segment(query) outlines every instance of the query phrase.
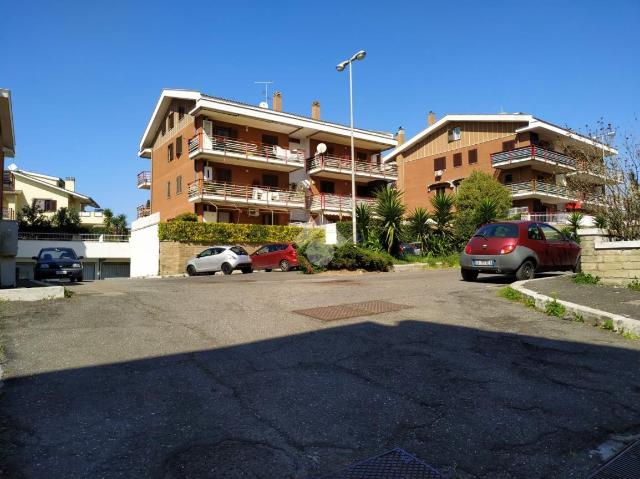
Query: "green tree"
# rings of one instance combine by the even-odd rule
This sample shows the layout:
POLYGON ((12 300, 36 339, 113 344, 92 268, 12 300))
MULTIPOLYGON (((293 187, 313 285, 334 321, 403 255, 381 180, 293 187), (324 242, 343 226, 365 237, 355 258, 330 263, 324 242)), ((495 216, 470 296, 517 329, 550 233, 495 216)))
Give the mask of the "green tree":
POLYGON ((497 207, 496 202, 493 198, 484 198, 480 203, 476 209, 475 214, 475 223, 479 226, 485 224, 490 223, 496 220, 499 216, 497 207))
POLYGON ((111 209, 107 208, 103 210, 103 217, 104 233, 107 234, 112 234, 113 232, 113 225, 114 215, 111 209))
POLYGON ((371 215, 371 208, 369 204, 363 202, 356 206, 356 223, 357 235, 360 242, 364 244, 368 243, 370 230, 372 226, 371 215))
POLYGON ((432 229, 431 224, 431 218, 428 212, 423 207, 416 207, 408 218, 407 233, 407 238, 411 241, 416 241, 420 243, 422 252, 426 253, 432 229))
POLYGON ((394 187, 387 185, 376 192, 376 202, 374 208, 374 213, 379 217, 379 230, 380 243, 387 252, 393 255, 398 255, 400 238, 402 234, 403 218, 406 210, 402 200, 402 194, 394 187))
POLYGON ((113 234, 123 235, 128 233, 127 225, 126 214, 120 214, 113 218, 113 234))
POLYGON ((17 212, 16 218, 18 222, 19 231, 26 231, 41 232, 51 230, 51 223, 49 219, 43 215, 39 207, 35 205, 24 205, 21 210, 17 212))
POLYGON ((455 197, 442 191, 438 191, 436 195, 431 198, 432 211, 432 217, 435 223, 435 230, 429 239, 427 252, 437 255, 445 255, 450 253, 456 249, 456 242, 454 236, 452 225, 454 218, 454 214, 453 210, 455 203, 455 197))
MULTIPOLYGON (((485 199, 493 200, 495 212, 493 219, 502 218, 506 216, 512 202, 510 191, 495 179, 492 175, 474 170, 469 177, 462 181, 457 191, 456 200, 456 233, 459 239, 469 238, 488 216, 481 211, 486 206, 482 206, 485 199)), ((489 213, 486 209, 484 213, 489 213)))
POLYGON ((81 230, 81 222, 78 210, 62 207, 53 214, 51 221, 52 226, 60 232, 71 233, 76 233, 81 230))

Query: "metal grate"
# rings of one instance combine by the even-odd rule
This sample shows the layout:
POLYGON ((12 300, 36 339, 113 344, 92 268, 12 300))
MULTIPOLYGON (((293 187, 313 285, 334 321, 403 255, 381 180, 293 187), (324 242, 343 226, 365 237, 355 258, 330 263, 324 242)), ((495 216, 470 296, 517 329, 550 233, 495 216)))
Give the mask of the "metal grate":
POLYGON ((640 441, 637 441, 606 463, 597 471, 592 475, 588 479, 635 479, 640 477, 640 441))
POLYGON ((306 309, 294 311, 296 313, 324 321, 332 321, 361 316, 366 316, 398 311, 407 308, 407 306, 384 301, 375 300, 364 302, 306 309))
POLYGON ((341 471, 326 476, 322 479, 446 479, 443 474, 400 448, 396 448, 379 455, 354 464, 341 471))

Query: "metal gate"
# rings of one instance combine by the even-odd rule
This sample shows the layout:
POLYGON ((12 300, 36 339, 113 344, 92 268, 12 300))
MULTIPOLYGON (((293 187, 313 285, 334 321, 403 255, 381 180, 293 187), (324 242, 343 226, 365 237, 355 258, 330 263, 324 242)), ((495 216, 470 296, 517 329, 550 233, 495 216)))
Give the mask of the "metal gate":
POLYGON ((106 262, 101 264, 101 279, 117 278, 130 277, 130 263, 126 262, 106 262))
POLYGON ((96 263, 92 262, 83 262, 83 280, 95 280, 96 278, 96 263))

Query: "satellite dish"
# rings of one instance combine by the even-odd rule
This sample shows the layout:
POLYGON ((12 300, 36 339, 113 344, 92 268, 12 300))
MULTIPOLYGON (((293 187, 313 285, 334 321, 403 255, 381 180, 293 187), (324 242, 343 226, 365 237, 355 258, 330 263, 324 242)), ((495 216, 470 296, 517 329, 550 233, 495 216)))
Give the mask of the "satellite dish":
POLYGON ((6 168, 11 171, 15 171, 19 169, 15 163, 12 163, 6 168))
POLYGON ((268 109, 269 107, 268 103, 265 101, 263 101, 259 103, 259 107, 262 108, 268 109))
POLYGON ((316 153, 321 154, 325 153, 327 151, 327 147, 326 144, 322 143, 319 143, 316 148, 316 153))

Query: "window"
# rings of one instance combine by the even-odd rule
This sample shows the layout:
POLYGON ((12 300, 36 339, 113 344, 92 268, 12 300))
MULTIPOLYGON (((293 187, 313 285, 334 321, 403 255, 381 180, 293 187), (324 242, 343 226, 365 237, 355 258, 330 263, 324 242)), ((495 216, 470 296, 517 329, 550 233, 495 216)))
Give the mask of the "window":
POLYGON ((166 185, 166 197, 169 198, 171 197, 171 184, 169 180, 166 185))
POLYGON ((368 156, 366 152, 358 152, 357 151, 356 156, 357 161, 366 162, 367 160, 367 156, 368 156))
POLYGON ((335 193, 335 186, 334 182, 330 181, 321 181, 320 184, 320 192, 322 193, 326 193, 331 194, 335 193))
POLYGON ((456 141, 461 139, 461 129, 460 127, 456 127, 448 130, 448 141, 451 142, 456 141))
POLYGON ((167 150, 167 161, 169 162, 173 161, 174 157, 174 146, 173 144, 169 144, 167 150))
POLYGON ((228 249, 237 255, 241 255, 248 256, 248 255, 247 251, 243 248, 239 246, 234 246, 228 249))
POLYGON ((278 137, 274 135, 270 135, 264 134, 262 136, 262 143, 268 145, 278 145, 278 137))
POLYGON ((446 157, 440 157, 434 159, 434 171, 443 170, 447 169, 446 168, 446 157))
POLYGON ((176 194, 181 194, 182 192, 182 177, 180 174, 176 179, 176 194))
POLYGON ((179 106, 178 109, 178 120, 181 121, 185 114, 185 107, 183 106, 179 106))
POLYGON ((223 182, 231 182, 232 180, 232 172, 230 169, 222 168, 216 168, 215 171, 215 177, 216 181, 223 182))
POLYGON ((486 239, 491 238, 518 238, 519 234, 518 225, 513 223, 496 223, 483 226, 478 230, 474 236, 481 236, 486 239))
POLYGON ((229 127, 225 127, 215 126, 213 132, 214 136, 218 136, 227 138, 236 139, 237 137, 237 131, 234 129, 229 127))
POLYGON ((220 223, 231 223, 233 218, 231 212, 227 211, 219 211, 217 214, 217 222, 220 223))
POLYGON ((563 241, 564 237, 561 232, 554 228, 548 225, 544 224, 540 224, 539 226, 543 233, 546 240, 549 241, 563 241))
POLYGON ((32 206, 37 209, 41 212, 55 212, 57 209, 57 201, 49 199, 34 199, 32 206))
POLYGON ((333 146, 328 146, 327 149, 326 154, 330 156, 334 156, 335 152, 335 150, 333 146))
POLYGON ((515 147, 515 141, 513 140, 509 140, 511 141, 506 141, 502 143, 502 150, 505 151, 509 151, 514 149, 515 147))
MULTIPOLYGON (((271 213, 266 213, 262 215, 262 224, 265 225, 271 225, 276 224, 277 220, 275 216, 274 215, 273 217, 271 213)), ((272 252, 270 247, 268 252, 272 252)))
POLYGON ((48 260, 69 259, 77 259, 76 253, 73 249, 69 248, 43 248, 38 255, 40 259, 48 260))
POLYGON ((183 138, 184 137, 181 136, 177 137, 175 147, 176 155, 178 158, 180 157, 182 153, 183 142, 183 138))
POLYGON ((537 175, 537 181, 542 182, 544 182, 544 178, 545 179, 543 175, 537 175))
POLYGON ((528 239, 537 240, 541 240, 543 239, 537 225, 533 224, 535 225, 530 225, 528 228, 528 239))
POLYGON ((453 166, 456 167, 461 167, 462 165, 462 153, 455 153, 453 156, 453 166))
POLYGON ((510 174, 505 174, 504 179, 504 184, 510 184, 514 181, 513 180, 512 174, 508 173, 510 174))
POLYGON ((278 177, 277 175, 267 174, 263 174, 262 177, 262 184, 263 186, 272 187, 278 187, 278 177))
POLYGON ((477 149, 473 149, 468 151, 468 164, 473 164, 477 163, 478 159, 477 158, 477 149))
POLYGON ((170 130, 174 128, 174 113, 172 110, 170 113, 169 111, 167 122, 167 129, 170 130))

